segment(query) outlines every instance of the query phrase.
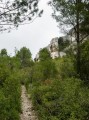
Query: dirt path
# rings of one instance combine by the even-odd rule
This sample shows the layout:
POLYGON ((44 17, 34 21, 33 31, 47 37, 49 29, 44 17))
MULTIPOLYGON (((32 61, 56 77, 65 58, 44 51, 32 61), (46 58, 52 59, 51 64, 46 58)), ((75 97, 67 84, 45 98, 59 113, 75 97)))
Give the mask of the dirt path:
POLYGON ((36 116, 33 108, 31 99, 28 99, 28 98, 25 86, 22 86, 22 92, 21 96, 22 104, 22 114, 20 116, 21 120, 38 120, 36 116))

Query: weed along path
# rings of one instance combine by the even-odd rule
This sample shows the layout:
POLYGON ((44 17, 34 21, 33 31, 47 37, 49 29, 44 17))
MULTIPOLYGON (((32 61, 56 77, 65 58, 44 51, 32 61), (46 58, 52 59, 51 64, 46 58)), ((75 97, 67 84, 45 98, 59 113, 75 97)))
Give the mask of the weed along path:
POLYGON ((21 96, 22 104, 22 114, 20 116, 21 120, 38 120, 36 114, 35 116, 35 112, 33 108, 31 99, 28 98, 25 86, 22 86, 22 92, 21 96))

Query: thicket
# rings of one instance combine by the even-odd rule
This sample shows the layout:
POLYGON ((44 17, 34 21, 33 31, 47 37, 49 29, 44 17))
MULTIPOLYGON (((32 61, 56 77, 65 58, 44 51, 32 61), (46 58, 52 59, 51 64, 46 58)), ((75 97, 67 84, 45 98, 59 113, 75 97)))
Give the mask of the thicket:
POLYGON ((78 76, 75 67, 75 59, 76 59, 74 55, 69 55, 65 57, 52 60, 53 59, 46 60, 46 58, 42 61, 36 62, 31 69, 30 73, 30 77, 28 80, 28 90, 29 94, 31 94, 32 99, 39 118, 39 120, 88 120, 89 118, 89 86, 85 84, 85 80, 88 80, 86 76, 87 76, 88 72, 88 64, 89 64, 88 57, 89 57, 88 52, 89 46, 87 42, 83 43, 81 48, 82 50, 81 57, 82 69, 81 73, 85 70, 87 71, 82 74, 84 79, 82 81, 78 76), (87 67, 85 66, 86 64, 87 66, 87 67), (84 63, 83 61, 84 59, 84 63))
POLYGON ((85 41, 81 46, 81 69, 80 73, 81 75, 81 79, 84 80, 88 85, 89 83, 89 40, 85 41))
POLYGON ((12 57, 8 56, 7 50, 6 49, 2 49, 0 52, 0 120, 20 120, 20 115, 22 111, 21 110, 21 84, 27 84, 28 82, 29 77, 30 79, 30 71, 31 71, 30 67, 34 65, 34 64, 31 58, 31 53, 29 49, 25 47, 22 47, 18 52, 16 49, 16 53, 15 56, 12 57))
POLYGON ((19 114, 21 111, 21 102, 20 98, 21 94, 21 90, 20 77, 19 77, 20 75, 18 73, 20 65, 19 61, 14 57, 10 57, 5 53, 7 53, 6 50, 3 49, 1 52, 3 54, 0 54, 0 120, 19 120, 20 118, 19 119, 19 114))
POLYGON ((21 103, 20 99, 21 91, 21 84, 25 84, 29 94, 31 95, 34 107, 37 112, 39 120, 88 120, 89 118, 89 84, 88 84, 84 84, 87 82, 88 83, 89 75, 89 67, 88 69, 89 63, 89 53, 88 55, 89 47, 89 42, 88 40, 82 43, 81 46, 81 79, 77 74, 75 64, 76 59, 75 55, 71 54, 67 54, 67 56, 53 60, 51 58, 48 53, 47 49, 42 49, 40 52, 40 61, 38 62, 33 62, 31 58, 31 54, 29 50, 28 49, 23 47, 23 49, 22 49, 15 54, 17 55, 13 57, 9 57, 5 49, 2 50, 2 54, 0 54, 0 120, 19 120, 19 114, 21 111, 21 103), (25 54, 26 52, 26 55, 22 55, 25 54))
POLYGON ((19 120, 19 114, 21 111, 20 95, 21 94, 20 85, 18 78, 18 77, 15 76, 17 75, 10 75, 5 81, 3 84, 3 86, 0 90, 0 120, 19 120))
POLYGON ((64 37, 59 37, 58 41, 59 51, 62 51, 69 46, 70 42, 70 41, 66 39, 65 41, 63 38, 64 37))

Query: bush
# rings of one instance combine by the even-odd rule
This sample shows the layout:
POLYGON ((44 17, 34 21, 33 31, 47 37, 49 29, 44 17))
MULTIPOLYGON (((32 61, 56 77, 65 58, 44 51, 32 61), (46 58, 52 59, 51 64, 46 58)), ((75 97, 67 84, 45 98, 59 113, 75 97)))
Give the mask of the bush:
POLYGON ((85 41, 81 46, 81 68, 80 73, 81 75, 81 79, 85 80, 88 84, 89 80, 89 40, 85 41))
POLYGON ((60 78, 61 77, 63 79, 69 77, 75 77, 76 76, 76 72, 74 66, 73 59, 72 59, 69 57, 65 57, 55 60, 56 67, 58 71, 59 77, 60 78))
POLYGON ((68 78, 63 80, 55 80, 49 85, 44 85, 42 84, 38 86, 33 86, 31 91, 33 102, 35 107, 38 112, 39 118, 39 120, 72 120, 87 120, 89 116, 89 110, 88 112, 89 104, 89 90, 86 86, 85 88, 84 85, 82 81, 78 79, 72 78, 68 78))
POLYGON ((55 78, 57 74, 57 72, 55 64, 52 60, 47 60, 49 61, 42 61, 38 63, 35 64, 32 68, 30 72, 30 78, 29 79, 30 83, 35 82, 41 82, 47 80, 45 79, 55 78))
POLYGON ((76 78, 77 75, 75 69, 73 58, 67 57, 63 57, 63 58, 52 60, 46 61, 41 61, 35 64, 31 70, 30 77, 30 85, 29 87, 31 96, 32 96, 33 103, 38 114, 39 118, 39 120, 85 120, 89 119, 89 88, 86 86, 85 85, 82 80, 76 78))
POLYGON ((20 94, 21 96, 20 82, 18 78, 18 76, 17 78, 15 73, 15 75, 13 74, 8 77, 7 78, 4 83, 2 88, 0 92, 0 120, 19 120, 19 114, 21 111, 21 105, 20 94))
POLYGON ((44 80, 52 78, 55 78, 57 74, 57 72, 55 64, 52 60, 46 60, 48 61, 44 61, 40 63, 42 67, 43 77, 44 75, 44 80))

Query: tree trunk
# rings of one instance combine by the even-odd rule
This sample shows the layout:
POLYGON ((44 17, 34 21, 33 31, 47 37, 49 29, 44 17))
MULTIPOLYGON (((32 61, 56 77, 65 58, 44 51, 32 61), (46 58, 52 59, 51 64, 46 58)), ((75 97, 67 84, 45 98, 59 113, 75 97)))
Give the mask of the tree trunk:
POLYGON ((77 17, 76 21, 77 25, 76 26, 76 32, 77 30, 76 35, 77 49, 77 59, 76 57, 77 65, 77 73, 79 76, 80 78, 80 70, 81 66, 80 61, 80 36, 79 32, 80 34, 79 25, 79 12, 78 5, 80 2, 80 0, 76 0, 77 10, 76 19, 77 17))

